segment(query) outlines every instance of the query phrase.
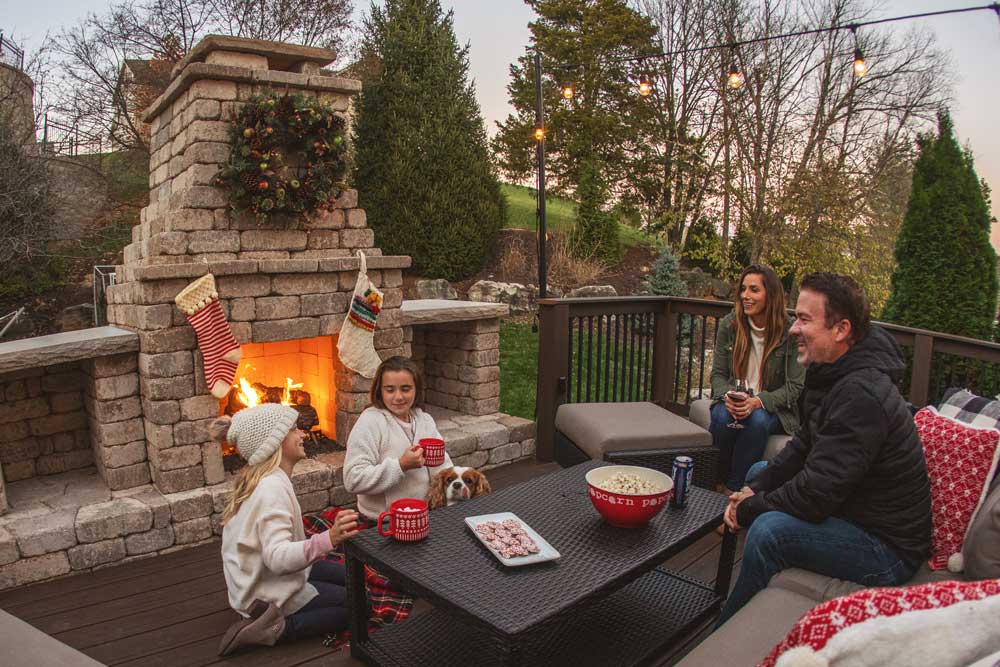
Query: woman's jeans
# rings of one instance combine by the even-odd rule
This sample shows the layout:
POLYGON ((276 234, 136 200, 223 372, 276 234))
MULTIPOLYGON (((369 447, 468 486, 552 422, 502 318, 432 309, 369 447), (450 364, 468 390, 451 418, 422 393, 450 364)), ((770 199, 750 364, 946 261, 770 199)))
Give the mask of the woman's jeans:
MULTIPOLYGON (((811 523, 781 512, 762 513, 751 525, 746 539, 739 577, 718 621, 720 626, 767 586, 772 576, 786 569, 801 568, 823 575, 851 581, 867 586, 895 586, 907 581, 914 573, 914 569, 903 562, 889 546, 852 523, 842 519, 831 517, 819 523, 811 523)), ((767 465, 763 463, 754 466, 748 477, 748 481, 767 465)))
POLYGON ((770 435, 782 432, 780 420, 776 415, 762 408, 754 410, 748 417, 739 422, 744 425, 743 429, 730 428, 726 425, 734 421, 724 404, 720 402, 712 406, 710 429, 714 445, 719 451, 719 474, 726 486, 735 491, 743 487, 750 466, 762 459, 770 435))
POLYGON ((282 641, 290 641, 340 632, 348 627, 346 580, 346 571, 343 564, 327 560, 320 560, 313 563, 308 582, 317 589, 319 594, 299 610, 287 617, 282 641))

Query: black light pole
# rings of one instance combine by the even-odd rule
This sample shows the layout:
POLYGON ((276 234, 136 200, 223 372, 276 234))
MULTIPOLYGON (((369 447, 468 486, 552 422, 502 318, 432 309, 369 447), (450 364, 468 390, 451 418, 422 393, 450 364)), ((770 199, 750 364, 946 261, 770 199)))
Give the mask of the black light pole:
POLYGON ((546 233, 545 170, 545 130, 542 91, 541 60, 540 52, 536 50, 534 57, 536 100, 536 126, 535 130, 537 174, 537 206, 536 211, 538 227, 538 258, 539 280, 539 298, 547 298, 546 233))

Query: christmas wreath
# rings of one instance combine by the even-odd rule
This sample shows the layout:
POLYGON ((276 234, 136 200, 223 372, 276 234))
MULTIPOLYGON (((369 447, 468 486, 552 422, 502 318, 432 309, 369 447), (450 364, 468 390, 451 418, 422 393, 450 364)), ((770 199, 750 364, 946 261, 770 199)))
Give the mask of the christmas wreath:
POLYGON ((303 95, 281 95, 266 93, 249 99, 233 122, 229 132, 230 156, 216 177, 216 184, 228 189, 232 210, 252 212, 261 224, 276 215, 287 215, 297 219, 303 215, 328 208, 342 192, 346 166, 345 119, 331 108, 303 95))

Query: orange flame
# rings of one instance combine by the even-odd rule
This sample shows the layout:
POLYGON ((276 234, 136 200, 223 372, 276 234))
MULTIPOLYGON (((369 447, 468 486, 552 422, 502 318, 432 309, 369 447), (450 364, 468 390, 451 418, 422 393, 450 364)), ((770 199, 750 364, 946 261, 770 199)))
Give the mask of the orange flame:
POLYGON ((283 392, 281 404, 287 406, 292 406, 291 390, 300 389, 303 387, 303 383, 293 383, 292 378, 286 377, 286 385, 283 392))
POLYGON ((238 393, 238 397, 245 406, 252 407, 260 404, 260 398, 258 393, 245 378, 240 377, 239 380, 240 391, 238 393))

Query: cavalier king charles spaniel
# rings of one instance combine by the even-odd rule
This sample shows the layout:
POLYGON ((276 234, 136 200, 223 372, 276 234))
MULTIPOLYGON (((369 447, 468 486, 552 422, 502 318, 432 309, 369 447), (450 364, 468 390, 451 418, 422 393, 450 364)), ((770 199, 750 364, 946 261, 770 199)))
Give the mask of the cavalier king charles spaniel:
POLYGON ((435 509, 441 507, 450 506, 456 503, 490 493, 491 488, 485 476, 474 468, 468 467, 455 466, 438 472, 431 481, 427 499, 430 509, 435 509))

